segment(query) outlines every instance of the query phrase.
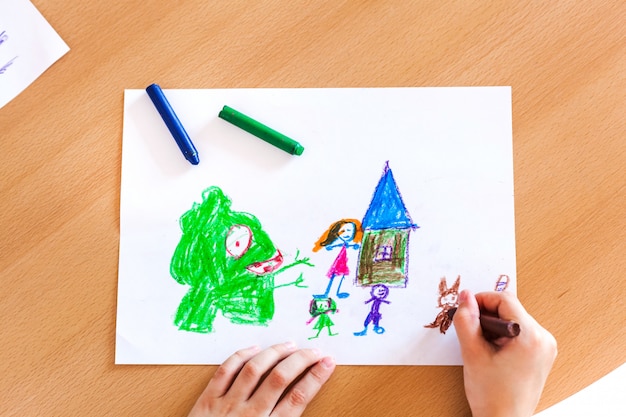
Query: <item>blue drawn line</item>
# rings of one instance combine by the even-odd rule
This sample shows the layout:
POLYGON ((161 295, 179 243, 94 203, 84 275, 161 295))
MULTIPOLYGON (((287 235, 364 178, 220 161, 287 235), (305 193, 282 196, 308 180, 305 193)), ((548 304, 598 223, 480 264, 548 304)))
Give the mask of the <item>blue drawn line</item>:
POLYGON ((2 31, 0 34, 0 45, 6 41, 7 41, 9 37, 8 36, 6 33, 6 31, 2 31))
POLYGON ((13 61, 19 57, 17 56, 16 56, 13 58, 4 65, 5 66, 0 67, 0 75, 4 74, 6 72, 7 68, 13 64, 13 61))

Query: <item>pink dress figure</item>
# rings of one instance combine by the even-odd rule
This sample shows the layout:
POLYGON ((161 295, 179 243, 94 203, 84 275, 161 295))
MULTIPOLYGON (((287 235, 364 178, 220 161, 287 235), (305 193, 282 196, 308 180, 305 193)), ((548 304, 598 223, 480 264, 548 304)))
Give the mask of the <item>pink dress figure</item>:
POLYGON ((350 272, 348 264, 347 248, 358 249, 362 234, 360 222, 354 219, 343 219, 332 224, 316 243, 312 251, 317 252, 323 247, 327 250, 331 250, 335 248, 340 247, 339 253, 330 268, 327 274, 329 281, 326 289, 323 294, 314 294, 313 297, 317 299, 325 299, 329 296, 335 277, 341 276, 339 284, 336 291, 336 296, 341 299, 349 296, 348 292, 341 292, 341 286, 345 278, 350 272))

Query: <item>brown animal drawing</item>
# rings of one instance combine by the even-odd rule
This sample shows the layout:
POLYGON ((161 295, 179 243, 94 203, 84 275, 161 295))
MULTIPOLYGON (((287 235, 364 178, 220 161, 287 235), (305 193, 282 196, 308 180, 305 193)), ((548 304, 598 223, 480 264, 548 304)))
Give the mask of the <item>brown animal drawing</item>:
POLYGON ((442 309, 438 314, 433 322, 423 327, 428 328, 438 328, 443 335, 446 332, 452 323, 452 319, 448 313, 452 309, 458 307, 458 295, 460 283, 460 275, 459 275, 452 286, 448 289, 446 278, 442 277, 439 284, 439 290, 438 307, 442 309))

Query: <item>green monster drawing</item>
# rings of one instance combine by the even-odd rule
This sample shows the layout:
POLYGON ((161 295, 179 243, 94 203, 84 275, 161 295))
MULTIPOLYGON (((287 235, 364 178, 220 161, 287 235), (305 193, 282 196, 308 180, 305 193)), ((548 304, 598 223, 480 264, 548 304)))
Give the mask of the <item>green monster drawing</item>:
POLYGON ((274 316, 274 289, 281 286, 292 285, 300 287, 303 281, 302 274, 293 282, 276 286, 273 280, 277 274, 300 264, 313 267, 308 258, 298 259, 297 252, 294 262, 279 269, 283 262, 283 257, 262 227, 257 218, 249 213, 232 211, 230 199, 217 186, 204 190, 202 203, 197 203, 179 219, 183 234, 171 260, 170 273, 178 283, 191 286, 180 303, 174 322, 182 330, 206 333, 213 332, 213 323, 218 311, 234 324, 266 325, 274 316))

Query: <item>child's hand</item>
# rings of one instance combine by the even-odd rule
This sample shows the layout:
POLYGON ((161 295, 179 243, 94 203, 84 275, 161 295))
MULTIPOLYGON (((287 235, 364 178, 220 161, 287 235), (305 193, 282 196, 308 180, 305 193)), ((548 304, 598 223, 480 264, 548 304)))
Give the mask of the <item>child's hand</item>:
POLYGON ((528 417, 532 416, 557 353, 556 341, 553 336, 531 317, 512 293, 496 292, 478 293, 475 297, 466 289, 459 295, 459 306, 454 317, 454 323, 460 344, 464 365, 464 383, 467 398, 474 417, 497 416, 520 417, 528 417), (490 313, 503 319, 517 322, 521 329, 519 336, 512 338, 501 338, 491 341, 484 339, 478 316, 481 312, 490 313))
POLYGON ((217 370, 191 411, 188 417, 241 416, 300 416, 306 407, 334 371, 335 363, 331 357, 320 358, 319 351, 308 349, 296 350, 295 344, 290 342, 276 345, 260 352, 258 346, 238 351, 227 359, 217 370), (302 378, 285 393, 286 389, 302 374, 302 378))

